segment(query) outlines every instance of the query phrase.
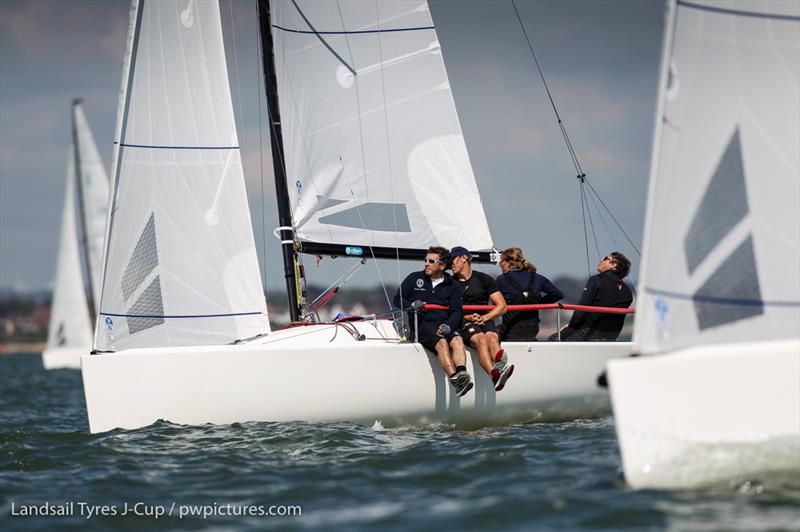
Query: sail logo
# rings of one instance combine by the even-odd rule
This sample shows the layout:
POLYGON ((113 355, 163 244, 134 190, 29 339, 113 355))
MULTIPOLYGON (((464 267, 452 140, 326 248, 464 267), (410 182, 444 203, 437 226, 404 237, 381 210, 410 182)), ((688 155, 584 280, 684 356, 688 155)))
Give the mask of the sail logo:
MULTIPOLYGON (((722 154, 692 220, 689 230, 684 239, 684 248, 689 277, 695 275, 698 269, 719 246, 722 241, 748 216, 749 210, 739 130, 737 126, 722 154)), ((701 331, 760 315, 764 313, 755 258, 752 233, 748 231, 746 237, 723 259, 695 292, 692 297, 698 324, 701 331)))
POLYGON ((355 247, 347 246, 345 249, 346 254, 352 256, 362 256, 363 254, 363 249, 359 247, 355 247))

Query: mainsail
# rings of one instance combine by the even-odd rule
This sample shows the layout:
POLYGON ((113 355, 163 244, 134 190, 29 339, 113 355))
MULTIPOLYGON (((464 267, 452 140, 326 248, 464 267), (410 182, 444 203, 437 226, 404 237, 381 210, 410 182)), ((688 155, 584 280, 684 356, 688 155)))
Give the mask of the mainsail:
POLYGON ((362 246, 415 249, 425 249, 431 245, 463 245, 472 250, 491 250, 492 241, 460 126, 434 25, 425 0, 382 1, 366 0, 323 2, 308 0, 274 0, 270 2, 285 162, 295 236, 300 242, 345 245, 348 254, 360 255, 362 246))
POLYGON ((83 347, 88 349, 91 344, 92 326, 89 314, 80 258, 75 200, 75 190, 76 182, 74 158, 74 148, 70 147, 68 161, 58 256, 47 342, 47 350, 70 347, 83 347))
POLYGON ((73 135, 69 154, 60 240, 51 316, 48 334, 48 350, 70 347, 82 347, 88 351, 92 340, 92 318, 89 308, 96 309, 99 301, 99 278, 109 189, 107 176, 80 103, 77 99, 72 106, 73 135), (88 280, 84 276, 84 268, 88 274, 88 280), (92 283, 87 288, 86 282, 92 283))
POLYGON ((87 268, 90 278, 94 309, 99 308, 100 286, 103 247, 109 196, 109 186, 107 174, 82 108, 81 104, 77 101, 72 105, 72 115, 77 158, 78 180, 78 190, 81 195, 78 203, 82 208, 81 218, 85 239, 87 268))
POLYGON ((644 258, 634 340, 638 353, 653 353, 695 345, 800 337, 800 153, 800 30, 800 6, 797 2, 725 1, 698 3, 678 0, 673 32, 666 36, 645 232, 644 258))
POLYGON ((270 331, 254 242, 229 87, 218 3, 181 0, 134 1, 117 125, 112 209, 109 215, 101 304, 94 346, 103 351, 140 347, 223 344, 270 331))

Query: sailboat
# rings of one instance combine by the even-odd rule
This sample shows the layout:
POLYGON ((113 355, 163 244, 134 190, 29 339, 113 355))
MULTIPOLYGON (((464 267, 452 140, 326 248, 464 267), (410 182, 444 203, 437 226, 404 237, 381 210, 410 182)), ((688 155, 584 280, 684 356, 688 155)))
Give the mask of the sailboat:
MULTIPOLYGON (((82 356, 83 380, 91 432, 146 426, 160 419, 183 424, 297 420, 408 423, 444 420, 482 424, 524 419, 571 418, 608 412, 608 394, 595 383, 607 360, 629 353, 630 343, 557 344, 529 342, 504 345, 516 367, 513 383, 498 395, 471 352, 467 366, 476 380, 474 393, 458 399, 436 361, 386 315, 333 323, 310 323, 271 332, 259 272, 229 86, 218 2, 133 0, 116 132, 112 198, 108 217, 101 300, 92 354, 82 356)), ((258 1, 263 67, 266 88, 284 266, 293 319, 300 318, 303 294, 298 257, 300 253, 372 259, 422 259, 429 245, 466 246, 487 262, 494 248, 458 119, 437 36, 426 2, 321 2, 293 1, 258 1)))
POLYGON ((670 2, 664 40, 637 317, 634 328, 634 351, 642 356, 608 362, 608 377, 625 478, 633 488, 688 488, 778 471, 800 472, 800 187, 800 63, 800 5, 796 2, 700 2, 681 0, 670 2))
POLYGON ((80 356, 92 348, 93 336, 93 321, 99 300, 100 272, 109 190, 108 178, 79 100, 74 100, 71 107, 72 140, 69 152, 59 248, 51 314, 48 330, 47 346, 42 355, 43 364, 46 369, 80 369, 80 356))

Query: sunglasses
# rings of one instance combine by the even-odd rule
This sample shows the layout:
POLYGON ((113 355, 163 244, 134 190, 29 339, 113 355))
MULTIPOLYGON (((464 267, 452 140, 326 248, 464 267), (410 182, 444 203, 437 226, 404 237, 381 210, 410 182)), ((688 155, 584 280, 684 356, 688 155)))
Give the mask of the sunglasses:
POLYGON ((616 260, 608 256, 607 256, 603 258, 603 261, 605 261, 616 264, 616 260))
POLYGON ((443 263, 439 260, 435 259, 424 259, 424 262, 428 264, 439 264, 443 263))

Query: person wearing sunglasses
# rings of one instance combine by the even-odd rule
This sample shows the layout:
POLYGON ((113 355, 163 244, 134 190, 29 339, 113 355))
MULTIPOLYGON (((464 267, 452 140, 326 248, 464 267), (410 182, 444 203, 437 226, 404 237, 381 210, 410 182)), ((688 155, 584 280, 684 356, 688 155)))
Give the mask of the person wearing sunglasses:
POLYGON ((454 277, 460 288, 464 305, 491 305, 495 307, 487 312, 465 311, 461 322, 461 333, 465 341, 477 350, 480 365, 492 380, 496 391, 501 391, 514 370, 514 364, 508 364, 508 357, 500 346, 499 335, 494 320, 506 312, 506 302, 493 277, 481 271, 473 270, 471 263, 472 255, 465 247, 457 246, 450 250, 454 277))
MULTIPOLYGON (((631 262, 621 252, 611 252, 598 262, 597 270, 599 273, 589 278, 577 305, 622 308, 628 308, 633 299, 631 290, 623 280, 629 273, 631 262)), ((575 311, 568 325, 561 330, 561 341, 615 341, 621 332, 625 320, 626 314, 609 314, 575 311)), ((547 339, 552 341, 557 340, 558 333, 554 333, 547 339)))
MULTIPOLYGON (((402 282, 394 298, 394 307, 409 311, 409 322, 413 328, 415 312, 420 326, 416 334, 419 342, 427 349, 435 353, 441 366, 459 398, 464 395, 474 386, 466 367, 466 353, 459 327, 462 317, 462 299, 460 290, 453 278, 445 271, 450 265, 450 258, 447 249, 442 247, 430 247, 425 255, 423 271, 410 273, 402 282), (446 306, 449 310, 424 310, 425 303, 446 306)), ((410 335, 414 336, 413 329, 410 335)))

